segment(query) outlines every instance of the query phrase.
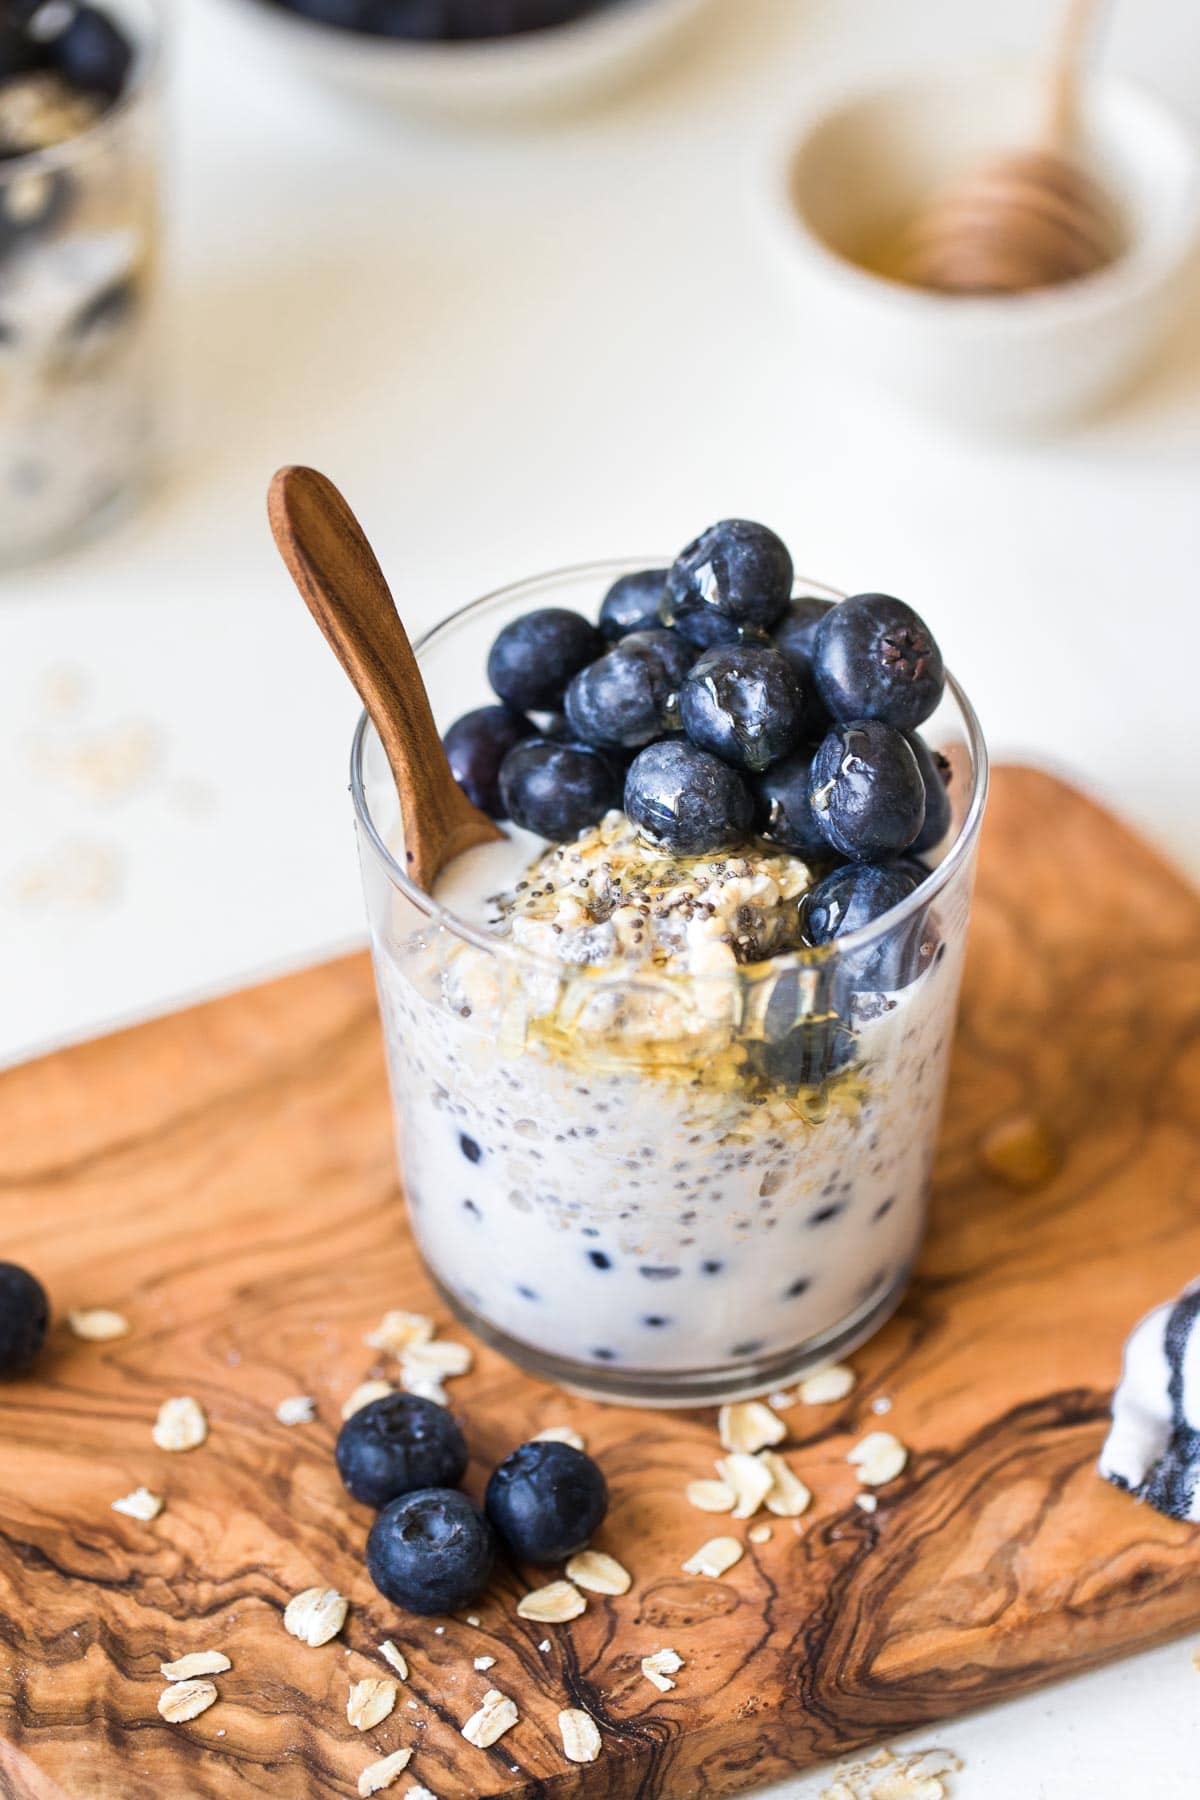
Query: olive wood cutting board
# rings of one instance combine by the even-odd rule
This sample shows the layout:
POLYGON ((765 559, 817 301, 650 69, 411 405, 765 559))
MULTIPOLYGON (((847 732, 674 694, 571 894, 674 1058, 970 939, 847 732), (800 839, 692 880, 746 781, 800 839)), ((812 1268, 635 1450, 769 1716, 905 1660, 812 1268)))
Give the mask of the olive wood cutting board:
POLYGON ((74 1306, 119 1307, 131 1334, 107 1345, 78 1341, 59 1323, 37 1375, 0 1387, 0 1787, 20 1800, 190 1800, 194 1796, 353 1796, 363 1767, 402 1744, 416 1751, 394 1794, 418 1782, 444 1800, 467 1796, 719 1796, 1200 1626, 1200 1535, 1109 1488, 1094 1474, 1124 1334, 1138 1316, 1200 1270, 1200 900, 1148 850, 1077 792, 1030 770, 1003 769, 994 782, 929 1243, 902 1311, 853 1361, 860 1381, 843 1402, 789 1410, 789 1459, 817 1496, 802 1521, 780 1520, 720 1582, 684 1576, 682 1561, 727 1522, 692 1510, 682 1492, 718 1455, 714 1412, 668 1414, 595 1407, 522 1376, 484 1346, 451 1395, 472 1446, 471 1491, 513 1444, 554 1423, 578 1427, 606 1470, 614 1500, 599 1542, 631 1568, 634 1588, 563 1626, 519 1621, 520 1576, 502 1570, 472 1624, 406 1618, 371 1589, 362 1560, 369 1514, 342 1494, 331 1455, 342 1400, 372 1369, 363 1336, 390 1306, 430 1310, 453 1331, 430 1291, 404 1225, 369 965, 358 955, 18 1067, 0 1079, 0 1244, 44 1277, 60 1318, 74 1306), (232 1657, 215 1706, 187 1725, 159 1719, 160 1660, 215 1647, 232 1657), (349 1679, 389 1673, 376 1648, 392 1636, 411 1666, 391 1719, 363 1735, 345 1717, 349 1679), (883 1422, 911 1449, 908 1468, 864 1514, 845 1451, 883 1422), (342 1637, 313 1650, 283 1631, 286 1599, 314 1583, 338 1587, 352 1602, 342 1637), (159 1451, 149 1435, 160 1401, 193 1394, 209 1414, 209 1441, 186 1455, 159 1451), (492 1684, 518 1701, 521 1722, 489 1750, 472 1748, 458 1730, 492 1684), (596 1716, 604 1753, 589 1767, 567 1764, 555 1721, 567 1704, 596 1716), (685 1658, 675 1691, 661 1695, 640 1675, 640 1658, 666 1645, 685 1658), (150 1525, 112 1513, 110 1501, 141 1484, 166 1496, 166 1510, 150 1525), (286 1428, 274 1416, 283 1396, 313 1394, 319 1422, 286 1428), (1062 1154, 1058 1171, 1037 1165, 1047 1128, 1062 1154))

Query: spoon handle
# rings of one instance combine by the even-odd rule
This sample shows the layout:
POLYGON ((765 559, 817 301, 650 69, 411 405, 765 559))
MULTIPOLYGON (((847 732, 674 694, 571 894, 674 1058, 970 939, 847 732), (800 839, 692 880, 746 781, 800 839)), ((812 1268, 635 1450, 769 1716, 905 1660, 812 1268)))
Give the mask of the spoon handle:
POLYGON ((336 486, 315 470, 292 465, 279 471, 271 484, 268 508, 274 539, 300 594, 359 695, 381 739, 397 787, 403 821, 407 870, 417 885, 429 892, 439 871, 463 850, 504 836, 494 822, 468 800, 451 772, 417 663, 385 579, 359 523, 336 486))
POLYGON ((1100 7, 1099 0, 1067 0, 1049 73, 1043 141, 1048 148, 1064 152, 1069 148, 1076 124, 1078 88, 1086 41, 1095 24, 1100 7))

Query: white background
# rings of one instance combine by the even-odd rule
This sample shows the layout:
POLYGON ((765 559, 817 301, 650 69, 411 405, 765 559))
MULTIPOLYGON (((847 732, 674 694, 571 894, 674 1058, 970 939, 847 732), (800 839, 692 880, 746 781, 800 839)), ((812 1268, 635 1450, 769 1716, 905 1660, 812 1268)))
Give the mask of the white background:
MULTIPOLYGON (((1127 400, 1072 435, 1023 447, 965 441, 883 411, 841 378, 801 314, 753 207, 771 134, 823 88, 968 50, 1037 45, 1053 10, 1038 0, 715 0, 710 16, 655 79, 564 125, 471 133, 354 115, 269 64, 211 0, 170 0, 177 17, 169 255, 173 453, 149 506, 91 549, 0 580, 0 1061, 355 943, 361 909, 345 780, 354 701, 273 556, 262 512, 269 473, 282 461, 316 462, 340 481, 368 526, 411 628, 498 582, 581 558, 678 545, 715 516, 761 516, 788 537, 801 570, 850 588, 887 587, 928 614, 977 703, 995 748, 1066 765, 1192 871, 1200 871, 1196 773, 1200 606, 1200 307, 1127 400), (129 757, 103 795, 88 786, 102 748, 129 757)), ((1179 1646, 918 1739, 951 1743, 966 1759, 955 1800, 1194 1795, 1200 1782, 1200 1680, 1179 1646)), ((1177 0, 1116 5, 1106 58, 1150 83, 1200 124, 1200 9, 1177 0)), ((787 1789, 808 1800, 825 1782, 811 1778, 787 1789)))

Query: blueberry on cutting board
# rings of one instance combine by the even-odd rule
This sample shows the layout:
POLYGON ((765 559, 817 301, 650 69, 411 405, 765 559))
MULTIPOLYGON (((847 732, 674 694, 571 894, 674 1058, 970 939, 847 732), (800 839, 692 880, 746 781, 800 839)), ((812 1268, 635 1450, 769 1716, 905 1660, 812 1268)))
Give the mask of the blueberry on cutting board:
POLYGON ((43 1349, 49 1322, 49 1303, 45 1290, 35 1276, 18 1264, 0 1261, 0 1375, 18 1374, 30 1368, 43 1349))
POLYGON ((485 1509, 495 1531, 516 1559, 533 1564, 551 1564, 573 1555, 585 1547, 605 1517, 608 1504, 607 1484, 597 1464, 588 1455, 561 1441, 532 1442, 519 1447, 495 1470, 486 1488, 485 1509))
POLYGON ((419 1396, 396 1392, 367 1403, 344 1422, 334 1451, 341 1479, 353 1498, 377 1509, 402 1495, 422 1489, 456 1487, 466 1471, 468 1456, 460 1426, 446 1408, 419 1396))
POLYGON ((404 1495, 388 1503, 378 1515, 367 1538, 367 1568, 373 1583, 388 1599, 414 1613, 428 1615, 449 1613, 477 1599, 486 1587, 494 1563, 495 1541, 491 1526, 476 1506, 460 1490, 429 1488, 404 1495))

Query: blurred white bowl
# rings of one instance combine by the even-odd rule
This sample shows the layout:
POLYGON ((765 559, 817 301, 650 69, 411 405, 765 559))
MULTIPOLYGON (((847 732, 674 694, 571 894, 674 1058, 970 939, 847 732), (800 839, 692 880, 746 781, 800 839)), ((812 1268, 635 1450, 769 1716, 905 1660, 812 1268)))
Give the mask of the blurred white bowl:
POLYGON ((1129 248, 1112 266, 1080 281, 1020 296, 968 298, 933 294, 894 282, 861 265, 935 190, 991 153, 1029 142, 1037 115, 1038 71, 995 65, 897 80, 822 108, 774 154, 770 175, 770 225, 794 272, 805 309, 801 325, 844 354, 848 366, 875 388, 966 425, 1001 430, 1038 429, 1080 414, 1126 381, 1168 330, 1187 292, 1200 212, 1200 166, 1195 139, 1156 98, 1114 78, 1089 78, 1080 97, 1079 157, 1115 197, 1124 214, 1129 248))
POLYGON ((611 88, 651 61, 712 0, 614 0, 575 21, 502 38, 445 42, 422 42, 368 36, 316 23, 270 0, 226 0, 227 9, 252 26, 273 51, 317 78, 363 98, 416 112, 466 117, 560 110, 611 88))

